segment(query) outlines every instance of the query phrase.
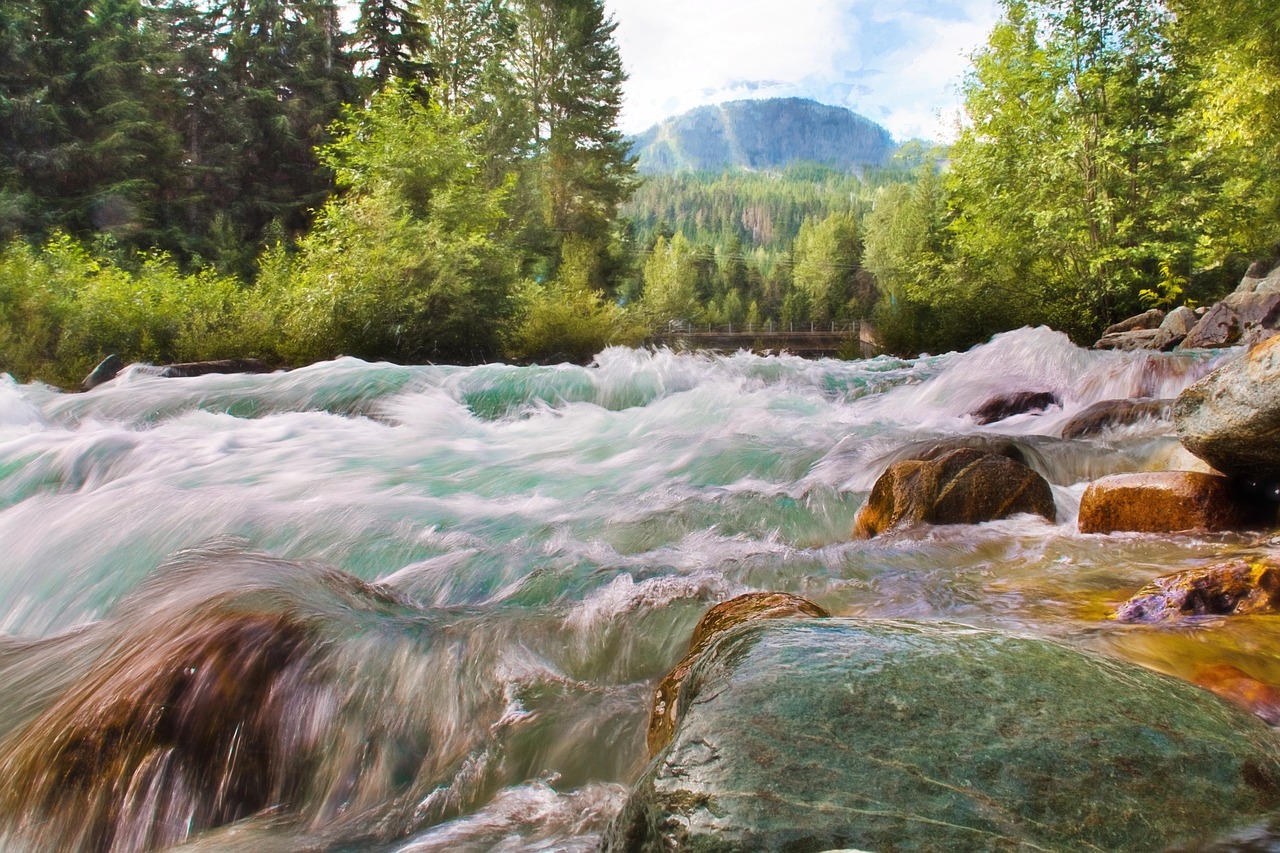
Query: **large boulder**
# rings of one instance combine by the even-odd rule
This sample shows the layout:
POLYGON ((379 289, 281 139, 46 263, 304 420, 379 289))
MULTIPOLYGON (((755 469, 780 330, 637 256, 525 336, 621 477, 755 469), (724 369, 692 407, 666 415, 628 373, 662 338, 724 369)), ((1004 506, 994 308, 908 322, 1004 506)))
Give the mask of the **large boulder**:
POLYGON ((1190 471, 1163 471, 1110 475, 1090 483, 1082 497, 1078 520, 1079 530, 1084 533, 1142 532, 1153 533, 1189 532, 1216 532, 1257 528, 1274 521, 1276 509, 1222 476, 1190 471))
POLYGON ((1059 397, 1050 391, 1021 391, 992 397, 975 409, 970 414, 978 424, 988 424, 1020 414, 1043 411, 1051 406, 1060 404, 1059 397))
POLYGON ((1107 350, 1130 351, 1148 349, 1161 349, 1167 337, 1161 329, 1140 329, 1122 332, 1106 334, 1094 344, 1094 349, 1107 350))
POLYGON ((1246 272, 1236 292, 1263 293, 1280 292, 1280 266, 1273 266, 1267 262, 1255 261, 1246 272))
POLYGON ((1108 428, 1133 424, 1145 419, 1158 420, 1168 419, 1172 414, 1173 400, 1142 398, 1130 399, 1102 400, 1091 405, 1068 421, 1062 429, 1062 437, 1066 439, 1080 438, 1098 433, 1108 428))
POLYGON ((1104 336, 1137 330, 1153 330, 1159 328, 1166 316, 1163 310, 1156 308, 1152 308, 1140 314, 1111 325, 1104 332, 1104 336))
POLYGON ((1174 407, 1174 419, 1179 439, 1190 452, 1223 473, 1246 480, 1265 482, 1280 481, 1280 335, 1250 349, 1243 358, 1232 361, 1188 387, 1178 397, 1174 407))
POLYGON ((920 524, 970 524, 1006 518, 1021 513, 1033 513, 1054 521, 1056 511, 1050 486, 1044 478, 1024 465, 1007 457, 969 448, 948 451, 930 460, 908 460, 895 463, 876 481, 866 501, 855 517, 854 535, 859 538, 870 538, 884 532, 920 524))
POLYGON ((679 724, 672 743, 650 763, 602 842, 605 851, 815 851, 831 849, 969 851, 1004 849, 1145 851, 1210 839, 1280 808, 1280 736, 1259 719, 1186 682, 1044 641, 952 625, 825 619, 802 621, 781 620, 738 626, 711 644, 695 662, 678 699, 679 724))
POLYGON ((1280 606, 1280 564, 1266 558, 1249 561, 1243 558, 1187 570, 1157 578, 1142 588, 1116 610, 1115 617, 1118 621, 1148 623, 1173 621, 1188 617, 1211 615, 1237 615, 1275 612, 1280 606))
POLYGON ((1271 291, 1262 293, 1240 292, 1232 293, 1209 309, 1182 342, 1178 345, 1178 349, 1206 348, 1220 348, 1243 344, 1254 344, 1280 332, 1280 292, 1271 291))
POLYGON ((819 618, 831 616, 826 610, 808 600, 786 593, 760 592, 741 595, 712 607, 699 621, 692 636, 687 654, 664 678, 655 691, 647 735, 647 743, 651 757, 669 743, 676 724, 676 698, 693 664, 704 649, 715 639, 734 626, 751 621, 784 618, 819 618))

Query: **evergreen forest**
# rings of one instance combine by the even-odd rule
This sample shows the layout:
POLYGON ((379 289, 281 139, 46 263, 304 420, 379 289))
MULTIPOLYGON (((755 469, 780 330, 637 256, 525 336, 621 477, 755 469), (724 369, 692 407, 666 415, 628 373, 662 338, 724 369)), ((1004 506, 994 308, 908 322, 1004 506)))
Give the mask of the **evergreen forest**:
POLYGON ((1204 303, 1230 290, 1250 260, 1280 256, 1280 7, 1267 0, 1001 0, 1001 17, 964 82, 965 115, 947 148, 908 142, 891 160, 848 171, 806 161, 758 170, 638 173, 629 141, 616 129, 625 78, 611 19, 595 0, 257 0, 0 0, 0 371, 71 387, 106 354, 154 362, 250 356, 283 366, 345 355, 402 362, 585 361, 608 344, 639 344, 672 324, 875 324, 887 349, 907 353, 966 347, 1004 329, 1043 322, 1089 343, 1106 324, 1149 306, 1204 303))

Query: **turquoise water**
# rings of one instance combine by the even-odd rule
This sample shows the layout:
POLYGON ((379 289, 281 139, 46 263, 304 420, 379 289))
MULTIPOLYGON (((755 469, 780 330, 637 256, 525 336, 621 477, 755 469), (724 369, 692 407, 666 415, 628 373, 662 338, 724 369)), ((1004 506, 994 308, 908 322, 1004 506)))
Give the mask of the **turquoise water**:
MULTIPOLYGON (((752 355, 716 356, 608 349, 590 366, 399 366, 344 359, 271 375, 160 378, 133 370, 85 395, 0 379, 0 769, 33 773, 31 788, 67 789, 53 774, 70 749, 56 732, 77 731, 195 661, 202 631, 235 619, 238 655, 274 672, 273 688, 250 696, 272 715, 253 736, 271 757, 272 792, 244 794, 245 806, 201 818, 197 791, 218 779, 182 776, 180 746, 161 744, 129 767, 128 816, 106 845, 121 851, 184 843, 191 849, 514 850, 590 850, 645 762, 644 731, 653 685, 683 653, 694 622, 712 604, 752 589, 798 592, 839 614, 956 621, 1066 639, 1182 675, 1193 660, 1227 660, 1264 677, 1277 646, 1269 622, 1210 624, 1174 633, 1139 632, 1104 620, 1105 610, 1155 575, 1266 546, 1247 537, 1080 536, 1074 521, 1087 480, 1119 471, 1196 467, 1165 423, 1147 422, 1074 442, 1057 438, 1066 419, 1098 399, 1175 395, 1223 356, 1084 352, 1048 329, 1022 330, 963 354, 849 362, 752 355), (853 518, 876 478, 908 442, 969 433, 1010 434, 1023 443, 1053 487, 1059 522, 1023 517, 974 527, 918 530, 866 542, 850 541, 853 518), (996 392, 1054 390, 1063 406, 979 428, 965 414, 996 392), (257 629, 286 622, 298 636, 277 650, 257 629), (281 806, 255 810, 262 796, 281 806)), ((101 845, 90 788, 81 807, 43 812, 0 802, 9 850, 101 845), (51 832, 52 821, 69 819, 84 829, 51 832)), ((228 708, 245 697, 219 685, 228 708)), ((202 732, 222 719, 205 707, 202 732)))

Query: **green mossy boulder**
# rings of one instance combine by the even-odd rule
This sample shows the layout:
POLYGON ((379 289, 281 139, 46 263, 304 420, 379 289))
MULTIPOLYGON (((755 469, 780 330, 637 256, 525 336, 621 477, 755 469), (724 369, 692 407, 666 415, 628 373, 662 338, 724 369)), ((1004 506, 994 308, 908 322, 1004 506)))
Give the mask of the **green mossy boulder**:
POLYGON ((834 849, 962 851, 1015 850, 1162 850, 1173 844, 1211 840, 1280 809, 1280 735, 1257 719, 1191 684, 1050 642, 952 625, 830 619, 796 621, 785 619, 738 625, 711 644, 693 666, 678 699, 679 723, 672 743, 652 761, 602 842, 606 851, 817 851, 834 849))

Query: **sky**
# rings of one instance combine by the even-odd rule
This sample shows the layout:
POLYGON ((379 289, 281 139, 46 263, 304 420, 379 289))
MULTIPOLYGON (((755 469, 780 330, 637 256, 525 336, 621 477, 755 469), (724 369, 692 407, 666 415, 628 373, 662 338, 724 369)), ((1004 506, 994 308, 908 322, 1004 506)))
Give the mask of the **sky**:
POLYGON ((951 141, 961 100, 959 89, 972 52, 983 45, 999 14, 996 0, 646 0, 604 0, 617 25, 615 35, 628 76, 620 129, 635 134, 667 117, 698 106, 748 98, 803 97, 851 109, 886 127, 899 142, 912 138, 951 141))

